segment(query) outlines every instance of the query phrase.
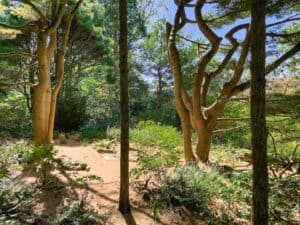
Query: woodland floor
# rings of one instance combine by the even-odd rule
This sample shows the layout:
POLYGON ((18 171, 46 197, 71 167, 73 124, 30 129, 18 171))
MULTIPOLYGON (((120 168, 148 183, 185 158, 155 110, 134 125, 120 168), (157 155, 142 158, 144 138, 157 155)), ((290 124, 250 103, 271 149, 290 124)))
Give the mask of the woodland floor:
MULTIPOLYGON (((135 189, 131 182, 130 199, 132 207, 132 211, 131 215, 123 216, 118 210, 119 184, 120 171, 119 170, 119 146, 116 147, 116 152, 110 153, 100 153, 95 150, 95 144, 88 144, 85 146, 75 142, 70 144, 56 145, 57 157, 63 161, 76 161, 87 164, 89 170, 71 171, 67 171, 63 174, 56 172, 56 177, 60 178, 55 183, 53 188, 47 188, 38 200, 35 209, 38 214, 50 215, 55 212, 56 208, 63 202, 67 205, 74 197, 78 199, 84 198, 88 203, 91 208, 98 212, 101 218, 98 224, 113 225, 151 225, 158 224, 171 225, 175 224, 182 225, 186 225, 190 224, 177 214, 169 210, 165 212, 160 212, 160 222, 156 222, 141 195, 135 189), (91 176, 94 175, 101 177, 103 181, 87 181, 87 186, 80 188, 70 185, 79 177, 91 176)), ((22 173, 14 183, 16 188, 25 186, 34 182, 36 178, 34 173, 30 172, 26 173, 22 173)), ((136 152, 130 151, 130 169, 135 166, 136 152)), ((191 223, 194 225, 201 225, 206 223, 200 221, 191 223)))

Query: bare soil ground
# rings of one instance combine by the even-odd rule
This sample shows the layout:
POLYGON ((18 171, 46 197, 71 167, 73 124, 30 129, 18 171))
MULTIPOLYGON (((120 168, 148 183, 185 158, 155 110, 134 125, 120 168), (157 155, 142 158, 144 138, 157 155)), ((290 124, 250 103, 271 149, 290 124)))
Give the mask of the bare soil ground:
MULTIPOLYGON (((65 161, 76 161, 87 164, 89 170, 79 171, 66 171, 65 173, 55 172, 58 179, 51 189, 51 182, 38 200, 35 209, 40 214, 52 215, 61 203, 67 205, 71 203, 73 199, 83 198, 87 200, 89 206, 96 211, 102 217, 98 224, 115 225, 152 225, 156 224, 171 225, 187 225, 191 224, 196 225, 206 224, 202 222, 192 222, 185 221, 176 213, 169 210, 164 212, 160 212, 160 222, 155 221, 153 216, 146 203, 143 199, 141 194, 134 190, 134 185, 131 181, 130 198, 132 209, 131 215, 123 216, 118 210, 119 186, 120 171, 119 166, 119 146, 116 147, 116 152, 112 153, 100 153, 95 150, 95 144, 90 144, 83 146, 79 143, 72 143, 63 145, 56 145, 55 148, 58 152, 56 157, 65 161), (101 177, 103 181, 94 181, 96 180, 87 181, 87 185, 81 188, 71 185, 77 178, 93 175, 101 177)), ((18 181, 20 187, 26 184, 35 182, 35 174, 29 172, 23 174, 18 181)), ((135 152, 130 152, 130 168, 135 167, 135 152)))

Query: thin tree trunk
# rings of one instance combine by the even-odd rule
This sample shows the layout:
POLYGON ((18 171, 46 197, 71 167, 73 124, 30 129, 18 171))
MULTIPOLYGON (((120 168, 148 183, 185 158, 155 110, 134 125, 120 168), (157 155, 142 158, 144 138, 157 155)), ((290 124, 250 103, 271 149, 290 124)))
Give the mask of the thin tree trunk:
POLYGON ((121 141, 120 172, 120 186, 119 205, 119 209, 122 214, 130 212, 129 191, 129 115, 128 92, 128 38, 127 11, 127 0, 119 0, 120 32, 119 43, 119 53, 120 85, 120 100, 121 122, 121 141))
POLYGON ((268 181, 267 158, 267 133, 265 115, 265 36, 265 16, 266 0, 253 0, 251 7, 251 61, 250 65, 251 75, 251 121, 252 143, 253 174, 253 185, 252 208, 253 206, 252 221, 253 225, 268 225, 268 181))
POLYGON ((160 111, 161 113, 162 101, 162 90, 163 86, 162 81, 163 83, 162 78, 162 76, 161 67, 162 66, 158 65, 157 72, 158 80, 157 95, 157 116, 159 116, 160 111))

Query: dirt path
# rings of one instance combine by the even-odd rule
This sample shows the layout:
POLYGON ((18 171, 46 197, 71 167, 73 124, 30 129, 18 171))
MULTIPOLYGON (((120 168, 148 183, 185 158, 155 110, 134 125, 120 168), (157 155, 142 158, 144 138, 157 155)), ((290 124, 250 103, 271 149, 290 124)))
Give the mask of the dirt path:
MULTIPOLYGON (((140 195, 131 188, 130 193, 130 198, 132 206, 132 215, 125 218, 117 209, 119 193, 119 180, 120 176, 119 165, 119 155, 118 151, 112 154, 106 153, 98 153, 94 148, 93 143, 86 146, 74 145, 70 146, 64 145, 57 145, 56 148, 58 151, 58 157, 64 160, 79 161, 88 165, 90 171, 80 171, 75 176, 82 176, 95 175, 102 178, 103 182, 92 181, 88 182, 88 187, 85 189, 77 189, 76 191, 79 196, 86 194, 89 204, 107 219, 105 224, 110 225, 146 225, 163 224, 167 225, 180 224, 185 224, 187 223, 177 222, 181 220, 175 215, 171 215, 168 213, 164 213, 160 223, 155 222, 149 210, 147 210, 145 203, 140 195)), ((134 168, 135 164, 132 159, 130 163, 130 168, 134 168)), ((129 158, 134 159, 135 155, 131 153, 129 158)), ((70 176, 74 176, 71 172, 67 172, 70 176)))

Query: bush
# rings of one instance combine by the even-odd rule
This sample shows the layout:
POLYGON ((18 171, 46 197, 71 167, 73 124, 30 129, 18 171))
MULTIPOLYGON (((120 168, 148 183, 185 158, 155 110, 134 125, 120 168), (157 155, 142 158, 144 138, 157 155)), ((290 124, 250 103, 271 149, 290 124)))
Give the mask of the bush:
MULTIPOLYGON (((190 166, 179 167, 172 171, 161 180, 160 184, 149 192, 149 202, 153 215, 159 220, 158 212, 165 207, 171 207, 175 210, 179 210, 184 209, 183 212, 189 211, 189 217, 192 213, 201 217, 201 220, 205 220, 209 225, 220 224, 234 224, 229 216, 224 211, 221 215, 217 214, 220 210, 219 206, 215 205, 214 199, 218 197, 220 191, 225 185, 223 182, 223 177, 214 172, 206 172, 198 168, 200 167, 190 165, 190 166)), ((197 218, 195 215, 190 218, 186 218, 191 220, 191 224, 197 224, 197 218)))
POLYGON ((155 123, 152 121, 142 121, 138 123, 138 124, 135 129, 130 130, 130 137, 132 141, 142 145, 149 146, 158 146, 164 148, 173 149, 177 147, 182 146, 183 142, 181 135, 179 133, 174 127, 161 125, 160 123, 155 123))
POLYGON ((184 167, 180 167, 178 168, 164 179, 162 185, 162 191, 163 197, 169 206, 170 205, 176 207, 180 206, 184 206, 191 211, 198 211, 198 212, 207 210, 207 206, 210 202, 210 198, 217 192, 219 187, 221 183, 220 176, 217 174, 212 172, 208 173, 201 170, 196 166, 188 166, 184 167))
POLYGON ((30 147, 29 146, 27 142, 23 140, 22 140, 13 144, 8 142, 7 144, 6 142, 6 146, 0 146, 0 153, 1 151, 0 158, 0 179, 8 177, 10 174, 9 170, 13 167, 17 165, 19 163, 21 155, 21 152, 25 152, 29 150, 30 147))
POLYGON ((79 132, 82 139, 98 139, 105 138, 105 127, 97 125, 88 125, 90 126, 86 126, 80 129, 79 132))
POLYGON ((59 208, 54 218, 52 218, 49 222, 49 224, 54 225, 95 225, 99 224, 99 217, 95 211, 88 209, 85 202, 83 201, 77 201, 72 204, 68 207, 62 207, 64 206, 59 207, 59 208))
POLYGON ((270 210, 272 210, 272 215, 276 214, 276 217, 273 216, 270 218, 272 222, 278 220, 282 223, 279 224, 286 225, 299 224, 299 220, 296 222, 297 213, 299 216, 300 204, 299 192, 300 188, 300 180, 299 176, 293 176, 291 177, 286 177, 281 179, 275 178, 270 178, 270 187, 269 198, 270 210))
POLYGON ((0 131, 2 134, 1 136, 5 136, 2 132, 4 131, 8 132, 13 135, 19 137, 19 136, 26 137, 30 137, 31 135, 31 117, 26 105, 26 100, 24 96, 20 93, 14 92, 10 92, 6 97, 0 96, 0 116, 1 120, 0 131))
POLYGON ((31 146, 26 152, 22 152, 21 155, 21 161, 20 159, 21 164, 25 167, 35 168, 37 170, 41 170, 46 164, 50 163, 51 160, 53 160, 54 151, 46 148, 43 146, 31 146))
POLYGON ((182 144, 182 139, 176 129, 170 126, 163 126, 150 121, 140 122, 136 128, 130 131, 130 139, 138 145, 137 166, 130 172, 135 178, 139 178, 142 175, 147 178, 147 184, 150 179, 154 177, 158 179, 161 179, 167 167, 176 167, 179 163, 181 155, 179 148, 182 144))
POLYGON ((55 129, 65 132, 69 132, 77 130, 81 127, 87 122, 88 118, 86 111, 87 105, 87 97, 82 94, 81 91, 74 88, 67 88, 63 89, 58 98, 56 114, 55 119, 55 129))
POLYGON ((106 132, 106 138, 110 140, 120 140, 120 128, 112 127, 107 127, 106 132))
POLYGON ((0 224, 24 224, 19 221, 32 216, 33 198, 36 193, 32 188, 28 190, 28 188, 16 191, 10 184, 11 180, 0 181, 0 224))

